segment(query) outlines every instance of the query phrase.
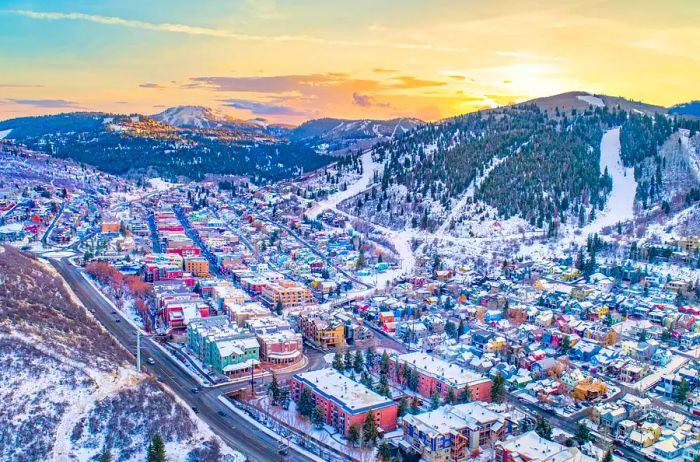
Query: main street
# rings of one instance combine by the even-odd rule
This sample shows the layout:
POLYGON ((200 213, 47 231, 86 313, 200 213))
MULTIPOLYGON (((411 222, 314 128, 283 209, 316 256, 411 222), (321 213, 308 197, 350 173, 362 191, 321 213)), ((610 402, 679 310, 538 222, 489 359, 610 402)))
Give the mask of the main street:
MULTIPOLYGON (((219 399, 222 395, 251 386, 248 381, 214 388, 206 388, 199 392, 193 392, 192 389, 201 387, 199 383, 189 374, 182 369, 170 355, 166 353, 150 338, 143 338, 141 345, 143 358, 152 357, 156 363, 152 365, 145 364, 145 368, 159 381, 169 388, 188 405, 198 409, 200 418, 209 425, 213 432, 233 448, 242 452, 253 462, 267 462, 279 460, 306 461, 312 460, 291 447, 288 456, 278 454, 278 444, 276 440, 227 408, 219 399)), ((69 263, 67 259, 50 259, 52 264, 84 305, 125 348, 134 354, 136 343, 136 328, 127 322, 115 322, 121 317, 113 312, 113 308, 82 276, 79 270, 69 263)))

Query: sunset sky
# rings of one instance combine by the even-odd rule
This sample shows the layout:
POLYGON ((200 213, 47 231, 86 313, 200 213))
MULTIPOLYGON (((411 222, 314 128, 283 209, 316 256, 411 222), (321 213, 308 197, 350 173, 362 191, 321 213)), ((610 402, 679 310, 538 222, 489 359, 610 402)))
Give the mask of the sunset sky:
POLYGON ((386 118, 409 116, 432 120, 487 107, 573 90, 619 95, 665 106, 700 98, 700 0, 535 1, 463 0, 458 1, 378 0, 201 0, 37 1, 0 0, 0 118, 80 110, 153 113, 174 105, 209 105, 241 118, 261 117, 290 124, 317 117, 386 118))

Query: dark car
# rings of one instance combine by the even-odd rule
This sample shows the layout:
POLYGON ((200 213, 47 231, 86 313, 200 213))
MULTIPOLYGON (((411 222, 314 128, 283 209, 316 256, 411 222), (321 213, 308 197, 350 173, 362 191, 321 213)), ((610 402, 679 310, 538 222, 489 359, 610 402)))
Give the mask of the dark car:
POLYGON ((194 406, 191 407, 192 411, 196 414, 199 414, 200 411, 199 411, 198 407, 194 406))
POLYGON ((115 322, 119 323, 120 321, 121 323, 121 319, 117 318, 115 318, 115 322))
POLYGON ((224 417, 226 417, 227 414, 222 410, 218 410, 217 412, 219 416, 224 417))
POLYGON ((191 387, 191 392, 193 393, 197 393, 201 390, 197 387, 193 387, 192 389, 191 387))

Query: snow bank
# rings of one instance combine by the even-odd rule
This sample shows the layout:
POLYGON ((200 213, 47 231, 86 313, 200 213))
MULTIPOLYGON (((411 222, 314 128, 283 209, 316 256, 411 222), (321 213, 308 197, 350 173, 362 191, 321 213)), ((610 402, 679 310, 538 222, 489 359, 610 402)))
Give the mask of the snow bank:
POLYGON ((0 139, 2 139, 8 136, 12 130, 13 129, 8 129, 0 131, 0 139))

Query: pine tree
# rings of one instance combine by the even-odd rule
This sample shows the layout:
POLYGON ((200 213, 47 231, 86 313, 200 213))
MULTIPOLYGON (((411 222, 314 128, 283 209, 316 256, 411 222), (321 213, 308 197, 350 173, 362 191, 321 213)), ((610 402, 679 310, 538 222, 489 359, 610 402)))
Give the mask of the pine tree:
POLYGON ((375 443, 378 436, 377 426, 373 411, 370 409, 367 413, 365 420, 362 427, 362 433, 363 439, 366 443, 371 445, 375 443))
POLYGON ((575 438, 579 443, 584 444, 590 441, 590 432, 587 426, 581 423, 578 424, 575 436, 575 438))
POLYGON ((448 391, 446 398, 446 402, 449 404, 453 404, 456 402, 456 398, 454 390, 451 388, 449 388, 448 391))
POLYGON ((272 379, 270 386, 270 392, 272 396, 272 401, 273 405, 278 405, 281 397, 281 390, 277 379, 276 374, 273 374, 272 379))
POLYGON ((498 374, 493 380, 491 392, 491 398, 493 402, 500 403, 504 402, 506 397, 507 393, 505 386, 505 380, 502 375, 498 374))
POLYGON ((343 372, 345 369, 345 365, 342 354, 340 352, 336 351, 332 364, 333 368, 339 372, 343 372))
POLYGON ((317 428, 322 428, 325 422, 325 421, 322 410, 319 406, 314 406, 314 407, 311 414, 311 421, 313 425, 317 428))
POLYGON ((344 369, 347 371, 353 369, 353 356, 354 356, 352 353, 349 349, 345 351, 344 360, 344 369))
POLYGON ((608 449, 601 460, 601 462, 611 462, 613 461, 612 452, 608 449))
POLYGON ((353 368, 356 373, 360 373, 363 371, 363 367, 364 367, 362 354, 360 350, 356 350, 353 360, 353 368))
POLYGON ((384 462, 389 462, 391 459, 391 449, 389 445, 386 441, 382 441, 379 446, 378 449, 378 455, 381 461, 384 462))
POLYGON ((419 379, 418 371, 415 367, 415 366, 411 369, 410 376, 409 387, 412 391, 416 391, 418 387, 419 379))
POLYGON ((163 441, 160 435, 157 433, 152 436, 147 453, 147 458, 148 462, 165 462, 167 458, 165 450, 165 446, 163 441))
POLYGON ((687 380, 683 376, 680 382, 673 392, 673 397, 674 401, 681 404, 685 403, 687 399, 687 395, 689 391, 689 385, 687 380))
POLYGON ((541 437, 546 439, 551 440, 552 434, 552 428, 550 423, 542 416, 538 415, 535 429, 536 433, 541 437))
POLYGON ((420 407, 420 402, 418 398, 414 396, 412 399, 411 404, 411 410, 413 414, 416 414, 418 411, 420 407))
POLYGON ((313 412, 314 406, 312 394, 308 388, 304 387, 302 391, 301 395, 297 404, 297 409, 300 414, 305 417, 310 417, 312 412, 313 412))
POLYGON ((375 361, 375 355, 374 348, 370 346, 370 347, 365 350, 365 363, 370 370, 374 365, 375 361))
POLYGON ((366 261, 365 254, 363 249, 360 249, 358 257, 356 263, 356 270, 360 270, 366 267, 366 261))
POLYGON ((448 336, 449 337, 453 338, 457 337, 457 328, 455 324, 452 321, 448 320, 445 324, 445 332, 448 336))
POLYGON ((100 456, 99 458, 99 462, 112 462, 112 458, 111 453, 109 450, 105 450, 100 456))
POLYGON ((400 400, 398 404, 397 414, 400 418, 401 417, 405 415, 407 410, 408 404, 407 400, 405 396, 403 396, 400 400))
POLYGON ((348 428, 348 432, 347 439, 353 446, 357 444, 359 442, 361 433, 360 428, 357 424, 353 424, 348 428))
POLYGON ((434 410, 440 407, 440 397, 438 393, 436 392, 434 392, 431 396, 431 408, 434 410))
POLYGON ((466 332, 466 328, 463 320, 460 320, 457 330, 457 339, 461 338, 465 333, 466 332))
POLYGON ((380 362, 380 373, 387 373, 388 375, 389 369, 389 356, 386 350, 382 353, 382 354, 380 362))
POLYGON ((561 345, 561 352, 564 354, 568 353, 571 348, 571 341, 570 337, 567 335, 563 337, 561 345))

